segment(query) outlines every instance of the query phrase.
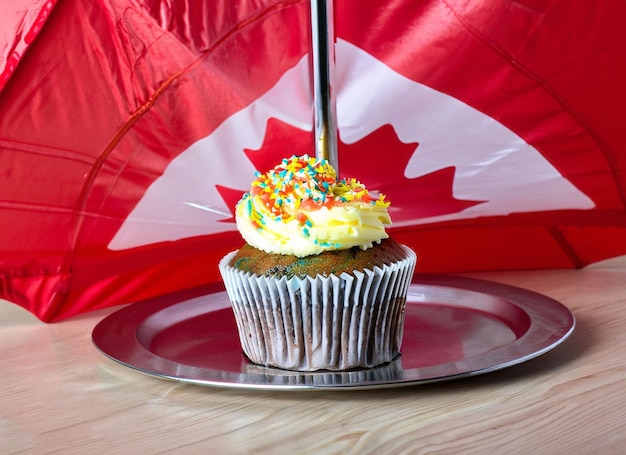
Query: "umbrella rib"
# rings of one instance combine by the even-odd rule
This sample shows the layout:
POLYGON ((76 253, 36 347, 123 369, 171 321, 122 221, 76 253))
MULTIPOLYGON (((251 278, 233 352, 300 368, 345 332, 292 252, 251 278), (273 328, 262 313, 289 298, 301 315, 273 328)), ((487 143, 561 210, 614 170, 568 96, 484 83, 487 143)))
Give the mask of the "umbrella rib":
POLYGON ((547 229, 550 234, 564 254, 567 256, 575 268, 581 268, 585 265, 581 259, 566 239, 562 231, 558 227, 554 226, 547 226, 547 229))

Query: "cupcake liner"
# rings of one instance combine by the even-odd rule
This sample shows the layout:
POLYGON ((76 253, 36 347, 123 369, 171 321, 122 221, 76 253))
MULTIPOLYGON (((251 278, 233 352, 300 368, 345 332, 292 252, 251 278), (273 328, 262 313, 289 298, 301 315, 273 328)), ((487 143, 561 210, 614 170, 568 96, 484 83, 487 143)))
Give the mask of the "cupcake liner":
POLYGON ((403 330, 405 300, 416 262, 416 254, 403 245, 407 257, 392 264, 354 272, 328 276, 281 278, 258 276, 229 266, 236 252, 229 253, 220 262, 219 266, 234 313, 243 351, 253 363, 295 371, 342 370, 376 366, 390 361, 399 354, 403 330))

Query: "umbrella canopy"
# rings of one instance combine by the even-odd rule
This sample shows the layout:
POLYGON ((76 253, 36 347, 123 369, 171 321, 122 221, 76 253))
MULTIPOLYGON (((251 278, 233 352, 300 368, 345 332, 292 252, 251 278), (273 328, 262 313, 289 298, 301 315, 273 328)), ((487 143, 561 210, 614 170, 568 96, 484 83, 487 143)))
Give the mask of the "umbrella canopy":
MULTIPOLYGON (((314 151, 310 56, 311 43, 309 3, 302 0, 213 1, 157 0, 15 0, 0 15, 0 247, 0 296, 23 306, 46 322, 92 310, 218 281, 217 260, 243 243, 233 224, 233 205, 249 187, 255 170, 266 171, 282 157, 314 151)), ((418 272, 452 272, 520 268, 577 267, 626 252, 626 140, 622 129, 626 99, 626 2, 567 0, 530 1, 396 0, 389 2, 346 0, 335 4, 337 114, 340 172, 386 194, 392 204, 393 236, 418 251, 418 272)))

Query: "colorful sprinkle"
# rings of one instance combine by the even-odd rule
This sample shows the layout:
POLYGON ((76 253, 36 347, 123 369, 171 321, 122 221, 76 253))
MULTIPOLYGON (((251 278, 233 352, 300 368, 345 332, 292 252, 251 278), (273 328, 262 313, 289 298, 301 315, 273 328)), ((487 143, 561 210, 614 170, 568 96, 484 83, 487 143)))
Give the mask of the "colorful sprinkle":
POLYGON ((255 172, 256 180, 252 182, 250 193, 246 194, 242 200, 247 200, 246 210, 252 221, 260 230, 264 223, 262 214, 256 211, 248 196, 258 196, 269 210, 276 221, 289 222, 296 218, 303 229, 305 236, 310 236, 311 221, 298 209, 302 206, 308 210, 324 207, 329 207, 351 203, 362 203, 386 208, 390 205, 382 194, 373 198, 364 185, 354 178, 337 180, 336 171, 327 160, 314 158, 307 155, 284 158, 281 163, 271 170, 265 173, 255 172))

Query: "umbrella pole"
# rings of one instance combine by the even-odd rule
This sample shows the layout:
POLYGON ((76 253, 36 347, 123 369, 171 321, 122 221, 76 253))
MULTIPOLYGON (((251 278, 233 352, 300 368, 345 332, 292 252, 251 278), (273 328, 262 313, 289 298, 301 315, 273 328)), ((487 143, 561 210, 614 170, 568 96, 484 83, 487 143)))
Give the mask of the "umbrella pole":
POLYGON ((338 150, 338 139, 336 117, 335 82, 335 47, 333 5, 332 0, 310 0, 311 7, 312 53, 314 112, 316 155, 318 159, 327 159, 339 175, 338 150))

